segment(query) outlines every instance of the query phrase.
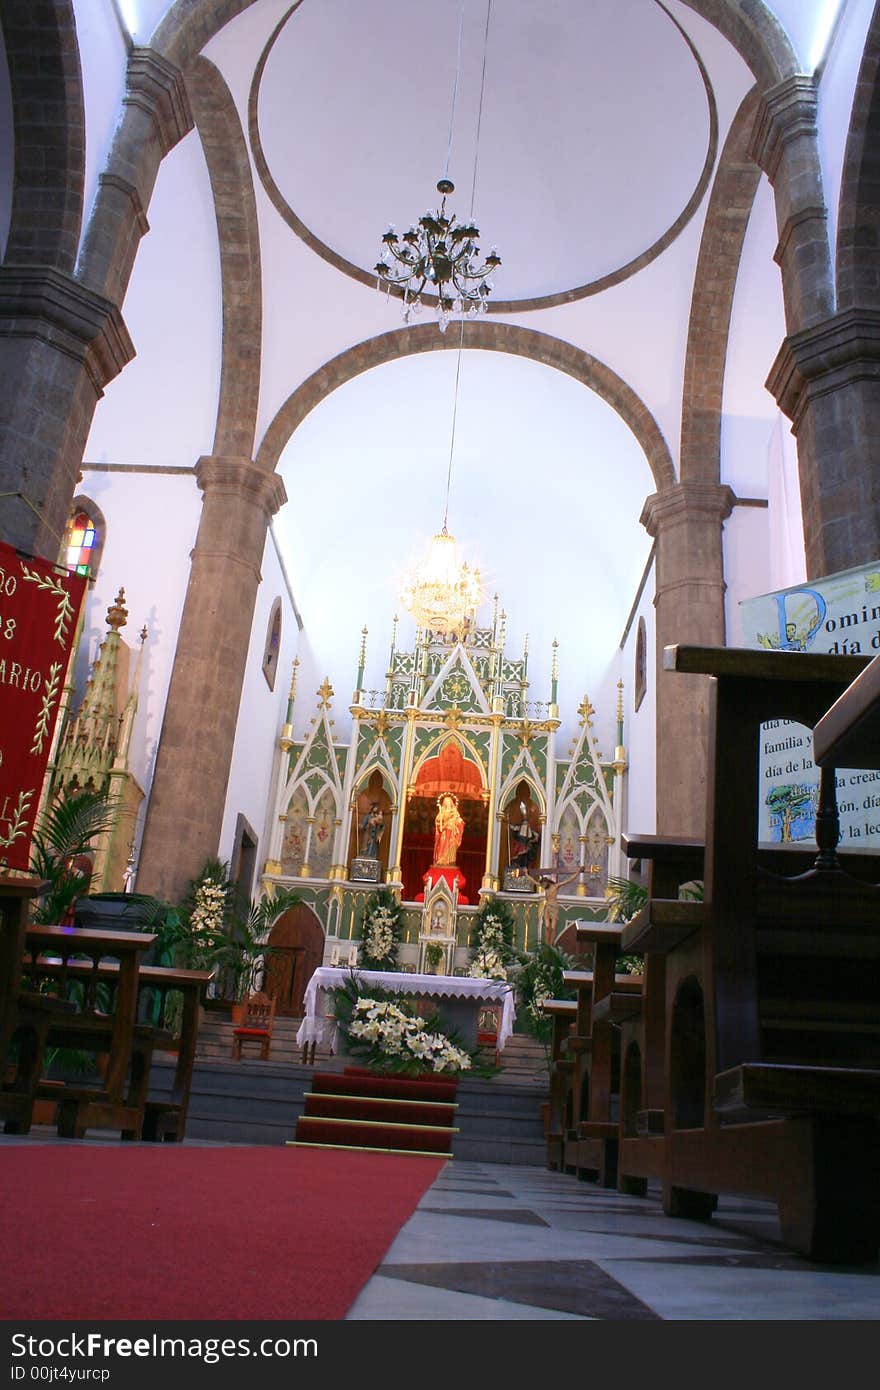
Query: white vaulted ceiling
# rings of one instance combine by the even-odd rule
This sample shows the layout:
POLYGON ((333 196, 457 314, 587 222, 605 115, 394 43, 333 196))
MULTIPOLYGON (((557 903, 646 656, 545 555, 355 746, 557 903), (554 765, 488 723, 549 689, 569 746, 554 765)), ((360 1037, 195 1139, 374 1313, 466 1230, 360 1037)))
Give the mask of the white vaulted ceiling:
MULTIPOLYGON (((685 350, 694 273, 708 198, 706 183, 752 75, 728 41, 683 0, 493 0, 473 209, 484 251, 496 243, 503 260, 492 298, 506 302, 501 319, 569 342, 610 368, 644 402, 677 462, 685 350)), ((300 0, 255 0, 213 37, 204 51, 228 84, 249 142, 259 218, 263 311, 263 347, 257 444, 290 394, 327 362, 367 339, 401 328, 399 308, 366 283, 389 222, 402 230, 436 201, 435 186, 446 167, 460 0, 300 0)), ((576 701, 588 690, 611 729, 617 648, 650 545, 638 515, 654 480, 635 438, 606 403, 580 383, 538 363, 487 352, 465 352, 449 523, 508 608, 513 641, 529 632, 533 653, 561 639, 562 693, 576 701)), ((382 683, 397 575, 440 522, 449 448, 455 352, 436 352, 374 368, 342 386, 314 409, 285 448, 279 465, 291 500, 274 525, 302 610, 310 661, 348 697, 362 624, 371 632, 369 684, 382 683)), ((100 403, 86 457, 138 464, 192 464, 194 452, 210 453, 213 401, 207 384, 196 403, 187 392, 187 340, 212 361, 219 355, 219 308, 198 300, 190 334, 134 360, 100 403), (161 372, 165 405, 161 419, 144 418, 161 372)), ((752 357, 738 346, 727 471, 759 493, 776 410, 763 384, 784 329, 768 194, 746 242, 762 292, 738 300, 734 321, 760 345, 752 357)), ((206 233, 208 186, 195 133, 177 167, 162 168, 150 213, 152 255, 137 262, 124 313, 135 343, 151 344, 187 289, 155 269, 195 233, 204 245, 205 287, 217 281, 217 240, 206 233)), ((470 212, 487 0, 462 0, 462 50, 448 174, 457 186, 449 205, 463 218, 470 212)), ((812 70, 838 9, 838 0, 775 0, 804 69, 812 70)), ((137 42, 144 44, 167 6, 160 0, 119 0, 137 42)), ((535 669, 533 697, 547 698, 543 663, 535 669)), ((94 140, 109 141, 110 125, 94 115, 94 140)), ((84 15, 95 0, 75 0, 84 15)))

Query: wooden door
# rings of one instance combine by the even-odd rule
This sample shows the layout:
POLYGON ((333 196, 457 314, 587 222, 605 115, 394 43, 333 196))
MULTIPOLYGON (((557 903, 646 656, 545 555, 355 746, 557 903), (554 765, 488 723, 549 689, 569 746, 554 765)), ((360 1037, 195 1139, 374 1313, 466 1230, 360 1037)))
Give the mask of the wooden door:
POLYGON ((315 913, 306 904, 297 904, 282 915, 271 930, 268 944, 276 949, 269 955, 264 986, 265 992, 276 1001, 276 1014, 284 1016, 301 1017, 303 1012, 303 994, 312 975, 322 962, 324 949, 324 931, 315 913))

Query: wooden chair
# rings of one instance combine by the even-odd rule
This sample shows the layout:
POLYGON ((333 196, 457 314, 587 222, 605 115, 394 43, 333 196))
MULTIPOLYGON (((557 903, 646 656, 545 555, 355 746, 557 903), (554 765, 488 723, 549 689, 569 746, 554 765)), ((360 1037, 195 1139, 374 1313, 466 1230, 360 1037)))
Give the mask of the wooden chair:
POLYGON ((269 1060, 272 1030, 276 1004, 276 1000, 261 992, 247 997, 243 1023, 233 1030, 232 1055, 233 1060, 241 1060, 243 1043, 251 1042, 260 1043, 260 1060, 269 1060))

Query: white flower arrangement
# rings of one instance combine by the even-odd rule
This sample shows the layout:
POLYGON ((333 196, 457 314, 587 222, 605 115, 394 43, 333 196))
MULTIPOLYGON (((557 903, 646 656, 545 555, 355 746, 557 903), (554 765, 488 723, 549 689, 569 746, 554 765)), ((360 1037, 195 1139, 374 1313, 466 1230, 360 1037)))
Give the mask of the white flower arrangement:
POLYGON ((502 982, 508 982, 508 974, 505 958, 507 943, 504 923, 496 914, 489 912, 481 919, 481 927, 475 954, 467 972, 471 978, 495 980, 502 982))
POLYGON ((364 921, 361 948, 361 962, 375 967, 394 968, 397 956, 399 907, 378 896, 368 906, 364 921))
POLYGON ((207 937, 214 936, 222 931, 227 894, 223 886, 207 879, 197 887, 195 894, 195 904, 190 920, 191 929, 194 936, 207 937))
POLYGON ((425 1020, 408 1014, 391 1002, 362 997, 355 1002, 348 1028, 349 1036, 369 1043, 385 1056, 417 1062, 436 1073, 470 1069, 472 1059, 466 1052, 456 1046, 443 1034, 428 1031, 425 1020))

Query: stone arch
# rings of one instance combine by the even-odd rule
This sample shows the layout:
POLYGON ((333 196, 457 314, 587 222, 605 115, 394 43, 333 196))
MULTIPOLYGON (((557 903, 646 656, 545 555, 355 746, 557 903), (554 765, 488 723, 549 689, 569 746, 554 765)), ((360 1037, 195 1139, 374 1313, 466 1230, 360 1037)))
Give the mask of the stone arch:
MULTIPOLYGON (((762 0, 684 0, 685 4, 715 27, 737 50, 762 86, 769 86, 798 71, 797 58, 782 26, 762 0)), ((249 8, 255 0, 176 0, 153 33, 150 46, 184 69, 226 24, 249 8)), ((292 0, 291 9, 296 9, 302 0, 292 0)))
POLYGON ((204 57, 197 57, 187 72, 185 85, 208 169, 216 214, 222 285, 222 358, 213 454, 249 458, 253 455, 260 383, 262 322, 261 258, 256 204, 248 152, 238 114, 230 92, 219 70, 204 57))
POLYGON ((732 306, 745 234, 760 179, 760 170, 748 154, 759 105, 757 89, 752 87, 737 112, 723 148, 706 215, 694 281, 686 352, 682 407, 680 467, 681 481, 717 482, 720 477, 721 420, 724 377, 732 306))
POLYGON ((15 159, 12 211, 5 260, 7 264, 40 264, 69 274, 74 269, 82 223, 85 168, 85 124, 81 68, 72 0, 47 0, 36 7, 17 5, 10 0, 0 0, 0 9, 12 94, 15 159))
POLYGON ((419 352, 458 350, 460 335, 463 348, 502 352, 535 360, 563 372, 593 390, 617 412, 637 438, 650 466, 658 491, 675 484, 675 471, 669 447, 653 415, 631 387, 609 367, 581 349, 551 335, 503 323, 464 322, 462 335, 439 334, 432 323, 389 331, 349 348, 318 369, 288 397, 267 429, 256 455, 256 464, 268 473, 276 468, 283 449, 298 426, 323 398, 352 378, 373 367, 419 352))
POLYGON ((875 10, 867 36, 857 82, 845 152, 839 207, 836 255, 838 307, 842 310, 854 307, 878 309, 880 305, 880 137, 880 10, 875 10))

